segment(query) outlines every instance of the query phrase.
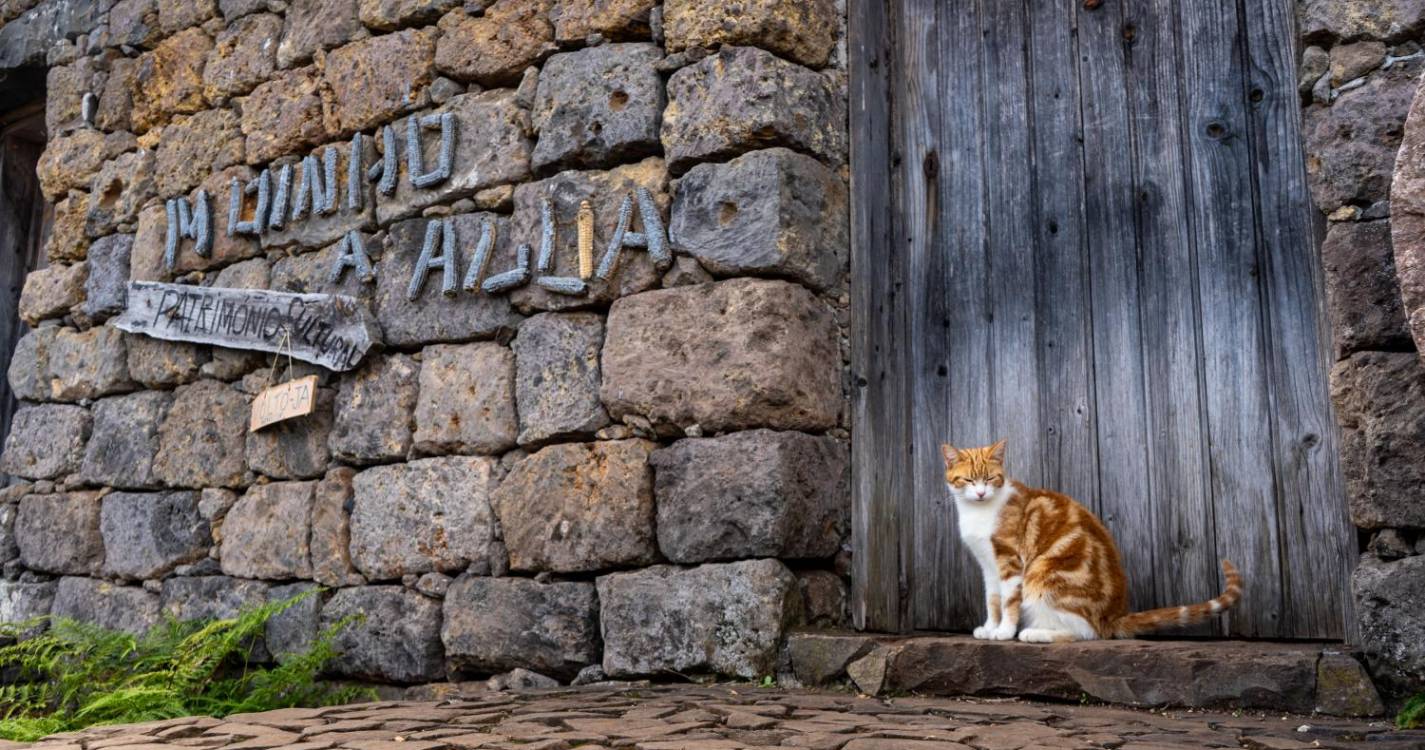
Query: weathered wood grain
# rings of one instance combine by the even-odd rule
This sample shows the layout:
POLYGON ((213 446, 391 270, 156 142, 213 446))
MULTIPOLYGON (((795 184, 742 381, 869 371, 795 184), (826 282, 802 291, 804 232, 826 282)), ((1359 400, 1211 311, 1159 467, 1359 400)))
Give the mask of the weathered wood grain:
MULTIPOLYGON (((1151 261, 1142 263, 1139 281, 1145 396, 1149 432, 1147 469, 1150 492, 1155 567, 1166 574, 1155 576, 1155 603, 1201 602, 1219 593, 1208 464, 1198 318, 1196 247, 1187 213, 1185 150, 1180 120, 1180 61, 1176 4, 1150 0, 1129 4, 1125 24, 1132 24, 1133 42, 1125 47, 1129 105, 1133 138, 1134 223, 1137 230, 1140 258, 1151 261)), ((1223 632, 1219 622, 1185 632, 1204 635, 1223 632)))
POLYGON ((283 293, 258 290, 214 288, 133 280, 128 286, 126 309, 113 322, 123 330, 160 339, 220 345, 231 348, 280 353, 336 371, 352 370, 371 347, 381 342, 379 328, 364 304, 353 298, 339 295, 283 293))
POLYGON ((852 617, 857 628, 881 631, 901 630, 899 575, 900 527, 896 510, 906 491, 905 374, 901 365, 905 332, 898 294, 901 278, 894 241, 894 217, 890 200, 894 188, 889 167, 892 155, 891 128, 893 102, 890 91, 893 8, 890 0, 853 0, 849 7, 851 163, 852 212, 851 294, 853 510, 852 514, 853 562, 852 617))
POLYGON ((1317 585, 1322 580, 1348 581, 1356 547, 1344 503, 1324 503, 1320 499, 1342 497, 1344 490, 1337 457, 1337 432, 1327 388, 1328 354, 1326 327, 1317 300, 1323 299, 1317 248, 1310 217, 1315 210, 1308 199, 1294 61, 1294 27, 1291 3, 1262 2, 1245 7, 1246 64, 1245 93, 1256 183, 1267 328, 1266 348, 1277 485, 1284 602, 1280 635, 1343 637, 1352 618, 1350 589, 1343 585, 1317 585))
POLYGON ((1244 41, 1238 23, 1236 0, 1206 0, 1178 6, 1183 63, 1182 78, 1185 94, 1182 129, 1189 149, 1190 218, 1196 233, 1205 386, 1217 555, 1235 561, 1251 585, 1250 602, 1229 615, 1229 633, 1241 636, 1261 636, 1281 633, 1282 575, 1280 564, 1272 425, 1268 392, 1253 177, 1241 65, 1244 41))
POLYGON ((1081 79, 1084 83, 1081 105, 1085 125, 1083 141, 1085 209, 1092 293, 1093 367, 1096 396, 1100 489, 1097 505, 1100 517, 1118 542, 1128 576, 1131 607, 1141 610, 1153 605, 1156 576, 1152 489, 1148 477, 1148 432, 1144 382, 1139 279, 1139 270, 1147 260, 1140 256, 1134 220, 1132 119, 1128 108, 1122 6, 1116 2, 1078 11, 1081 79))

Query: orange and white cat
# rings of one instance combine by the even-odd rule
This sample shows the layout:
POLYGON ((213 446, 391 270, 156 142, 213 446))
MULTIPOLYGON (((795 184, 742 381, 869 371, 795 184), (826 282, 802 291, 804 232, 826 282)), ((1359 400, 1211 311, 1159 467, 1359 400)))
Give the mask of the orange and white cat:
POLYGON ((946 482, 956 502, 960 535, 983 571, 987 617, 985 623, 973 631, 976 638, 1041 643, 1128 637, 1160 628, 1195 624, 1231 608, 1241 597, 1241 576, 1229 561, 1221 561, 1227 584, 1223 594, 1204 603, 1129 613, 1125 575, 1116 544, 1100 520, 1073 499, 1055 492, 1032 488, 1006 478, 1004 466, 1005 440, 984 448, 962 449, 942 444, 946 482))

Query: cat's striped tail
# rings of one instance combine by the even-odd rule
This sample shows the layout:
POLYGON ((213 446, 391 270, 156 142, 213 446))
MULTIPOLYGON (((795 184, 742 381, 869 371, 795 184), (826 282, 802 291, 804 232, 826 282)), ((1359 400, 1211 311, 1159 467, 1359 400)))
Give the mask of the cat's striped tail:
POLYGON ((1226 581, 1226 586, 1222 594, 1215 598, 1198 604, 1160 608, 1129 614, 1119 618, 1113 625, 1112 638, 1130 638, 1139 634, 1163 628, 1186 626, 1202 622, 1229 609, 1237 603, 1242 593, 1241 576, 1236 567, 1229 561, 1223 559, 1222 566, 1226 581))

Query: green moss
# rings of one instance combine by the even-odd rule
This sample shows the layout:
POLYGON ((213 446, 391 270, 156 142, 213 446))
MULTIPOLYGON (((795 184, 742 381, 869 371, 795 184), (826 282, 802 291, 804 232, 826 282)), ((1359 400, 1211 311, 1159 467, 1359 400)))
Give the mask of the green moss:
POLYGON ((271 618, 316 592, 311 591, 284 601, 242 611, 237 617, 203 622, 167 621, 140 637, 69 620, 42 618, 22 623, 0 625, 0 637, 11 644, 0 648, 0 669, 7 681, 0 689, 0 738, 30 742, 47 735, 96 725, 130 723, 198 715, 224 716, 229 714, 298 706, 329 705, 359 699, 369 691, 333 687, 318 680, 321 671, 334 655, 333 638, 349 621, 345 620, 324 631, 307 651, 288 656, 277 667, 250 664, 250 651, 271 618), (35 634, 47 622, 48 630, 35 634))
POLYGON ((1425 727, 1425 692, 1415 696, 1408 701, 1396 717, 1397 727, 1401 729, 1413 729, 1425 727))

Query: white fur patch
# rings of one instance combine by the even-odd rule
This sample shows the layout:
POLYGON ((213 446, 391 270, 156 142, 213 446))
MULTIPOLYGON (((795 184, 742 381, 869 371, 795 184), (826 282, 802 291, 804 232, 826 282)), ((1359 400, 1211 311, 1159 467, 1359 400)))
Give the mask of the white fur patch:
POLYGON ((1073 636, 1072 640, 1097 640, 1098 635, 1090 623, 1081 616, 1058 609, 1044 598, 1025 599, 1023 607, 1025 630, 1040 630, 1067 633, 1073 636))

